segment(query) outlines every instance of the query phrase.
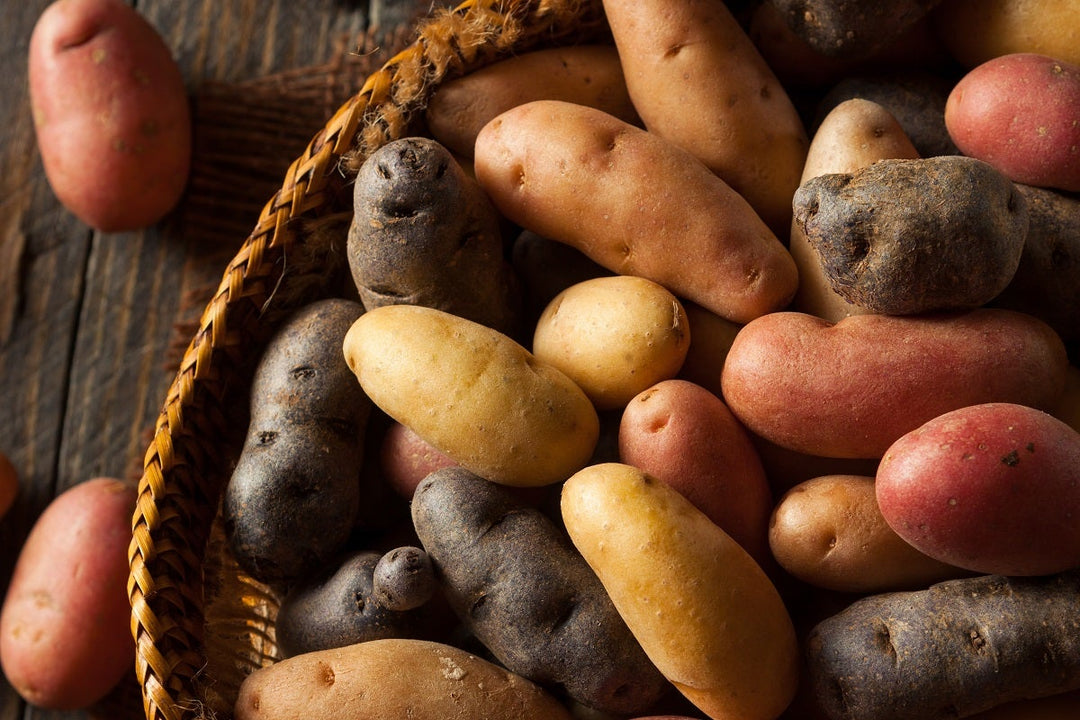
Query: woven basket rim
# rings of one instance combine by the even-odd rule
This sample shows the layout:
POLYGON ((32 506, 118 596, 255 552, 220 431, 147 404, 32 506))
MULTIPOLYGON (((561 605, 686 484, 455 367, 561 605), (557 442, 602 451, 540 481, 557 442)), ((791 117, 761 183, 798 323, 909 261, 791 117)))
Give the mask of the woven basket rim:
POLYGON ((368 77, 358 92, 341 105, 287 170, 280 189, 265 205, 251 233, 225 268, 220 285, 205 308, 165 399, 145 454, 129 549, 128 594, 132 609, 131 631, 135 641, 135 670, 147 720, 174 720, 221 715, 205 705, 193 684, 207 664, 202 609, 202 565, 223 486, 224 458, 219 445, 228 433, 228 401, 243 387, 244 372, 250 365, 251 337, 268 332, 279 317, 308 298, 315 284, 304 273, 316 275, 326 250, 305 239, 300 227, 328 213, 341 198, 340 188, 363 159, 380 145, 405 135, 438 83, 514 53, 538 47, 592 40, 606 27, 601 0, 467 0, 454 8, 437 10, 418 26, 412 43, 368 77))

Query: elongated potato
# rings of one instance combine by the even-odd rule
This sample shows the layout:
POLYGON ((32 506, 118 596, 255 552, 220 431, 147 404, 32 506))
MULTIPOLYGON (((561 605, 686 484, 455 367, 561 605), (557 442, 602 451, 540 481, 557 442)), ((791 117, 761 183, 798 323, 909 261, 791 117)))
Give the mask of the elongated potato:
POLYGON ((573 542, 600 579, 619 612, 654 664, 686 697, 710 717, 746 720, 765 720, 778 717, 793 699, 797 683, 799 651, 793 624, 781 597, 759 565, 729 536, 672 487, 638 469, 616 462, 585 467, 564 484, 561 503, 563 520, 573 542))
POLYGON ((581 389, 563 373, 536 358, 509 337, 482 325, 433 308, 390 304, 367 312, 351 326, 342 345, 347 362, 370 399, 389 416, 411 429, 457 463, 490 481, 519 486, 544 485, 563 481, 588 461, 599 437, 599 421, 595 408, 581 389))
POLYGON ((1016 53, 1040 53, 1080 65, 1080 5, 1073 0, 947 0, 932 16, 932 22, 944 45, 959 62, 970 68, 996 57, 1016 53))
POLYGON ((812 455, 851 458, 880 458, 893 441, 939 414, 962 406, 995 401, 1014 402, 1048 410, 1056 408, 1065 384, 1067 361, 1063 342, 1049 326, 1031 316, 1013 311, 983 308, 963 313, 905 317, 870 314, 850 316, 834 324, 804 313, 786 312, 769 314, 744 326, 729 351, 722 375, 723 397, 736 416, 753 432, 781 446, 812 455))
POLYGON ((786 232, 791 216, 791 198, 797 186, 808 145, 806 130, 787 93, 725 3, 678 0, 605 0, 604 7, 623 66, 628 90, 647 130, 689 151, 743 196, 775 233, 786 232))
POLYGON ((253 672, 241 685, 234 709, 234 720, 286 720, 303 717, 312 720, 337 720, 341 718, 404 718, 422 720, 571 720, 571 715, 558 701, 534 684, 466 651, 436 642, 406 639, 382 639, 295 656, 253 672))
POLYGON ((576 247, 599 264, 619 274, 640 276, 655 281, 676 294, 737 323, 785 307, 798 286, 797 271, 788 251, 741 196, 687 152, 654 135, 594 109, 555 101, 537 101, 507 111, 485 126, 476 140, 476 177, 498 208, 512 221, 545 237, 576 247))

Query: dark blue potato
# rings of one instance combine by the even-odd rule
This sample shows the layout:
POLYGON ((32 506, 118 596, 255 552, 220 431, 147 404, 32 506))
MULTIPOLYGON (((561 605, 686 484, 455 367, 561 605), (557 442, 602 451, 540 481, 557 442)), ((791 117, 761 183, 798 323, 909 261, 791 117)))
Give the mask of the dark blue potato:
POLYGON ((540 511, 521 502, 509 488, 489 482, 457 466, 432 472, 417 488, 412 504, 413 521, 418 535, 433 564, 454 610, 479 640, 506 668, 544 686, 560 688, 577 702, 603 712, 640 715, 653 706, 669 687, 624 623, 595 575, 560 528, 540 511))

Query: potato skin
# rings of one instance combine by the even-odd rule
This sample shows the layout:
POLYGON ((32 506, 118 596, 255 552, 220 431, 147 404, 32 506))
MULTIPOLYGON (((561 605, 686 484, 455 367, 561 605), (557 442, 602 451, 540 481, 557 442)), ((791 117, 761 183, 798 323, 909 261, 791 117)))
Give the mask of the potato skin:
POLYGON ((392 305, 369 310, 350 327, 343 344, 344 357, 364 390, 378 407, 464 467, 489 480, 522 487, 559 483, 587 462, 600 436, 597 412, 583 391, 562 372, 536 359, 527 350, 496 330, 448 313, 420 306, 392 305))
POLYGON ((532 683, 492 663, 451 646, 425 640, 383 639, 297 656, 255 671, 242 682, 234 709, 234 720, 284 720, 300 717, 322 720, 341 718, 343 707, 348 707, 352 717, 403 718, 423 720, 571 720, 571 714, 551 696, 532 683))
POLYGON ((532 352, 540 360, 558 368, 578 384, 601 411, 623 408, 635 395, 656 383, 674 377, 684 362, 691 339, 686 313, 679 299, 656 282, 634 276, 609 276, 584 281, 566 289, 553 299, 541 315, 534 330, 532 352))
POLYGON ((709 716, 761 720, 778 717, 793 699, 797 683, 799 650, 792 621, 776 589, 758 564, 730 537, 675 489, 636 468, 618 462, 585 467, 564 484, 561 503, 563 520, 573 542, 600 579, 616 607, 655 665, 688 699, 709 716))
POLYGON ((969 69, 993 58, 1009 54, 1029 52, 1042 54, 1080 65, 1080 6, 1070 0, 1026 0, 1019 2, 1012 0, 947 0, 932 14, 932 22, 939 37, 953 57, 969 69))
POLYGON ((953 88, 945 108, 945 122, 951 136, 963 154, 986 161, 1016 182, 1074 192, 1080 191, 1080 125, 1076 111, 1080 104, 1080 65, 1033 53, 1018 53, 992 59, 971 70, 953 88))
POLYGON ((877 500, 886 521, 905 540, 929 556, 979 573, 1013 575, 1048 575, 1080 566, 1080 454, 1080 433, 1045 412, 1011 403, 988 403, 961 408, 932 419, 894 442, 882 459, 876 477, 877 500))
POLYGON ((66 711, 86 708, 103 698, 133 667, 134 645, 130 631, 130 608, 127 595, 127 551, 137 494, 134 485, 112 478, 94 478, 73 486, 56 497, 39 516, 18 555, 0 616, 0 660, 6 680, 28 702, 40 708, 66 711))
POLYGON ((782 567, 796 577, 814 586, 842 592, 867 594, 892 590, 918 589, 939 581, 964 575, 964 571, 926 556, 898 536, 885 521, 877 505, 873 476, 831 475, 817 477, 795 486, 782 497, 773 511, 769 528, 769 542, 774 556, 782 567))
POLYGON ((615 274, 640 276, 657 282, 682 299, 693 301, 728 319, 739 323, 786 306, 797 288, 797 271, 789 253, 743 198, 689 153, 654 135, 594 109, 553 101, 536 101, 505 112, 486 125, 476 140, 476 177, 498 208, 512 221, 543 236, 573 246, 615 274))
POLYGON ((386 430, 380 446, 380 465, 384 479, 397 494, 407 500, 411 499, 417 485, 431 472, 440 468, 456 464, 455 461, 421 438, 409 427, 397 422, 392 421, 386 430))
POLYGON ((982 308, 966 312, 912 317, 855 314, 834 324, 804 313, 786 312, 769 314, 744 326, 733 343, 722 373, 723 397, 734 414, 753 432, 778 445, 811 455, 844 458, 880 458, 895 439, 948 410, 984 402, 1014 402, 1048 410, 1056 407, 1065 382, 1067 360, 1061 339, 1044 323, 1026 314, 1000 309, 982 308))
POLYGON ((183 77, 159 33, 135 9, 120 0, 65 0, 50 4, 40 16, 30 40, 28 65, 30 94, 35 130, 46 175, 58 199, 82 221, 97 229, 110 232, 134 230, 157 222, 178 203, 188 178, 192 143, 190 110, 183 77))

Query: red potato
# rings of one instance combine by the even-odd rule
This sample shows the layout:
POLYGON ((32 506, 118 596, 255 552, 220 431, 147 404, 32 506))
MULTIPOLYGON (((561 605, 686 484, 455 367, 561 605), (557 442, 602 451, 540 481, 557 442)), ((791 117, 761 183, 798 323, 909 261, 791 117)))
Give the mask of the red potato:
POLYGON ((945 106, 945 122, 950 135, 962 153, 989 163, 1015 182, 1076 192, 1080 190, 1080 66, 1035 53, 1015 53, 994 58, 972 69, 953 88, 945 106))
POLYGON ((1080 566, 1080 433, 1047 413, 1016 404, 988 403, 958 409, 933 419, 897 440, 885 453, 876 476, 876 496, 884 518, 898 535, 930 557, 980 573, 1010 575, 1049 575, 1080 566))
POLYGON ((634 466, 666 482, 677 490, 727 533, 761 564, 769 562, 768 523, 772 505, 772 494, 760 460, 747 433, 721 399, 706 389, 687 381, 675 379, 660 382, 636 396, 624 409, 619 430, 620 461, 634 466))
POLYGON ((443 453, 419 436, 409 427, 397 422, 391 422, 385 433, 380 450, 380 465, 387 482, 398 495, 407 500, 411 499, 417 485, 429 474, 435 470, 457 464, 454 460, 443 453))
POLYGON ((19 487, 19 483, 17 471, 9 459, 4 453, 0 452, 0 519, 4 516, 11 507, 18 493, 19 487))
POLYGON ((134 485, 110 478, 95 478, 74 486, 55 498, 37 520, 20 552, 0 615, 0 659, 5 677, 26 701, 41 708, 68 710, 86 708, 104 697, 134 665, 134 643, 129 629, 130 609, 127 594, 128 565, 127 551, 131 536, 130 528, 137 495, 134 485))
POLYGON ((160 35, 136 10, 119 0, 57 0, 41 14, 30 40, 28 65, 30 97, 37 140, 47 178, 58 199, 83 222, 102 231, 127 231, 154 224, 178 204, 188 179, 191 153, 191 114, 182 74, 160 35))

